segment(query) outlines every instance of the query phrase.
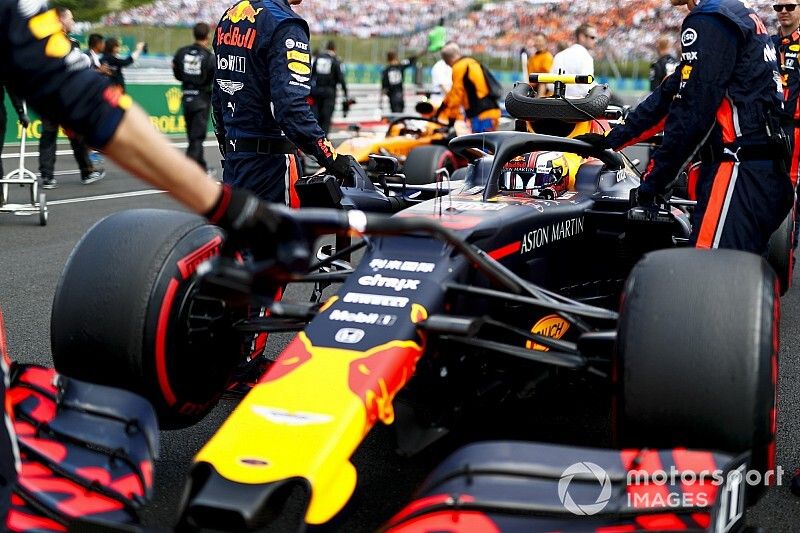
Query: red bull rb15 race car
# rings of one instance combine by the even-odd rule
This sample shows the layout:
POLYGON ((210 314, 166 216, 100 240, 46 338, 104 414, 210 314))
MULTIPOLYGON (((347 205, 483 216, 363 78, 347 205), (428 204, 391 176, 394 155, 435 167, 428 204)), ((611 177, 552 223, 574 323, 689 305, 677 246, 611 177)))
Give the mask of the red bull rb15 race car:
POLYGON ((572 139, 522 132, 499 132, 455 138, 449 149, 470 162, 462 188, 412 205, 392 216, 352 210, 272 208, 282 222, 278 236, 265 235, 232 251, 222 231, 189 214, 154 210, 127 211, 112 215, 91 228, 73 251, 59 284, 53 308, 52 347, 57 370, 66 376, 138 393, 152 402, 162 428, 195 424, 216 405, 239 365, 260 356, 266 333, 289 332, 296 334, 192 462, 178 527, 232 531, 297 530, 314 525, 346 530, 375 529, 365 524, 341 525, 360 489, 354 456, 377 425, 396 428, 396 447, 403 456, 416 457, 472 441, 434 471, 405 510, 396 500, 378 506, 387 531, 671 530, 730 531, 743 528, 746 504, 755 501, 764 487, 747 487, 727 474, 747 468, 765 475, 774 468, 779 289, 773 269, 760 257, 736 251, 687 249, 690 224, 685 203, 677 201, 652 216, 630 208, 629 194, 640 183, 636 171, 623 157, 572 139), (596 407, 608 424, 576 448, 560 429, 536 434, 550 445, 529 442, 533 416, 546 416, 569 402, 580 412, 596 407), (287 282, 319 287, 338 282, 332 293, 309 302, 287 302, 275 297, 287 282), (332 234, 358 236, 353 247, 317 257, 312 251, 317 238, 332 234), (696 482, 653 483, 659 470, 694 473, 696 482), (556 153, 572 153, 582 161, 563 186, 566 169, 556 153), (634 487, 627 479, 631 470, 642 476, 634 487), (342 257, 362 254, 355 267, 342 257), (524 169, 506 165, 521 156, 524 169), (710 471, 718 471, 722 483, 712 483, 710 471))

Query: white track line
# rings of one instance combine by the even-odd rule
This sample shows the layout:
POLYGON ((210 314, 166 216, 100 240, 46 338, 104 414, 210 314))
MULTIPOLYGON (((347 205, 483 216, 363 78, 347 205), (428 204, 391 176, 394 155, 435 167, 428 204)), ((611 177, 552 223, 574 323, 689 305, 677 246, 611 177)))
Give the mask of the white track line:
MULTIPOLYGON (((56 150, 56 156, 73 155, 73 151, 70 149, 66 149, 62 150, 56 150)), ((12 159, 20 157, 20 152, 15 152, 17 153, 2 154, 2 159, 12 159)), ((180 147, 184 149, 188 147, 188 142, 179 142, 171 143, 173 147, 180 149, 180 147)), ((203 143, 203 147, 217 147, 217 140, 210 141, 208 140, 203 143)), ((26 152, 26 157, 39 157, 39 152, 26 152)))
POLYGON ((95 201, 109 200, 150 195, 161 194, 165 193, 165 191, 159 190, 139 190, 141 191, 136 191, 121 193, 84 197, 51 201, 47 201, 47 206, 62 205, 66 204, 81 203, 95 201))

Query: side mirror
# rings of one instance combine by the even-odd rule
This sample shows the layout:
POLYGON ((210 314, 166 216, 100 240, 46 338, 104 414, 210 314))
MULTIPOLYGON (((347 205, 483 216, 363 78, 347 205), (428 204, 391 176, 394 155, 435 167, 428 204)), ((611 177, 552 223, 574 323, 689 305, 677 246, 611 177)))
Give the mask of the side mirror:
POLYGON ((393 175, 398 174, 400 169, 398 160, 395 157, 378 155, 373 154, 369 156, 369 162, 367 165, 367 170, 376 174, 383 175, 393 175))

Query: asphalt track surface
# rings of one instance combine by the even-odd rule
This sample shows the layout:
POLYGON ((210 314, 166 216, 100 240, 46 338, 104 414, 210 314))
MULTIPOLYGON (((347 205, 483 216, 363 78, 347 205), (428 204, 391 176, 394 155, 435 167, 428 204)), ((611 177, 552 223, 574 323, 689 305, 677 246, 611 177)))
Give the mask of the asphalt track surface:
MULTIPOLYGON (((48 227, 39 227, 37 216, 0 215, 0 303, 5 316, 12 357, 22 362, 51 365, 49 333, 51 305, 58 278, 70 252, 82 234, 98 220, 116 211, 133 208, 180 208, 168 196, 152 189, 106 162, 108 174, 105 180, 89 185, 80 184, 72 156, 59 153, 57 170, 68 172, 57 176, 60 187, 46 193, 51 212, 48 227)), ((785 470, 782 486, 772 487, 758 505, 748 510, 750 524, 772 531, 796 531, 800 520, 800 499, 791 495, 788 485, 791 474, 800 461, 800 388, 800 282, 795 275, 795 286, 782 301, 777 463, 785 470)), ((436 455, 426 455, 413 461, 396 457, 387 429, 378 428, 355 455, 355 462, 359 472, 359 485, 354 503, 346 509, 350 518, 331 529, 356 532, 372 530, 407 502, 415 486, 438 459, 436 455)), ((146 523, 155 526, 168 526, 174 522, 186 472, 193 456, 235 405, 232 400, 224 400, 217 409, 201 423, 189 429, 161 433, 161 457, 156 467, 156 495, 145 514, 146 523)), ((290 337, 284 335, 271 337, 269 349, 273 354, 281 350, 290 337)), ((307 300, 308 288, 290 287, 287 297, 307 300)), ((11 192, 21 201, 27 200, 27 190, 15 187, 11 192)), ((218 160, 216 148, 208 147, 205 154, 209 162, 218 160)), ((3 159, 6 173, 16 164, 14 159, 3 159)), ((28 160, 28 168, 37 169, 36 157, 28 160)), ((6 147, 5 154, 18 151, 13 147, 6 147)))

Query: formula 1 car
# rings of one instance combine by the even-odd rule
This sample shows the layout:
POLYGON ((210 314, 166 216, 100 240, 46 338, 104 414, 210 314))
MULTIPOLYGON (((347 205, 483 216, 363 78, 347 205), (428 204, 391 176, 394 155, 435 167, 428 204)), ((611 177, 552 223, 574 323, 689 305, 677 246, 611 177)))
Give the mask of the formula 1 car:
POLYGON ((400 161, 408 183, 412 185, 430 183, 437 169, 444 168, 451 172, 466 165, 466 161, 456 156, 447 148, 447 144, 455 135, 452 128, 447 124, 430 117, 401 115, 392 117, 384 136, 364 136, 358 135, 342 142, 337 148, 338 153, 351 155, 360 163, 367 166, 370 155, 392 156, 400 161))
MULTIPOLYGON (((455 138, 449 148, 474 163, 462 191, 415 205, 390 218, 358 211, 273 208, 282 221, 279 239, 266 236, 246 253, 220 255, 226 236, 194 215, 154 209, 113 214, 90 229, 69 258, 54 300, 51 338, 56 369, 65 375, 142 394, 152 402, 163 426, 188 426, 203 417, 217 402, 237 365, 253 355, 254 333, 299 332, 210 441, 198 452, 190 473, 181 522, 189 527, 241 531, 276 525, 282 532, 331 521, 345 506, 358 486, 352 456, 375 424, 395 425, 401 453, 411 456, 466 430, 477 440, 488 438, 493 421, 515 438, 523 437, 520 414, 551 409, 576 379, 591 405, 605 404, 612 413, 608 437, 630 451, 586 455, 611 469, 615 488, 622 469, 658 467, 645 461, 644 447, 669 450, 681 470, 703 469, 712 463, 727 471, 745 465, 762 472, 773 468, 779 298, 774 272, 762 258, 744 252, 673 249, 686 242, 690 228, 687 214, 675 204, 654 215, 629 208, 629 191, 638 185, 638 176, 620 156, 572 139, 518 132, 500 132, 455 138), (574 191, 546 199, 519 188, 503 167, 516 156, 537 151, 564 151, 589 159, 576 173, 574 191), (358 266, 337 265, 336 255, 309 265, 314 238, 343 231, 363 235, 358 266), (336 294, 316 304, 275 301, 276 290, 286 282, 315 283, 341 281, 336 294), (681 455, 683 447, 724 454, 681 455)), ((721 497, 740 489, 728 485, 704 505, 681 505, 679 516, 698 515, 694 528, 739 527, 744 507, 721 497)), ((622 526, 677 513, 658 504, 621 507, 616 502, 611 516, 600 514, 586 522, 567 512, 557 516, 579 528, 611 522, 622 526)), ((581 454, 556 446, 515 453, 535 478, 559 476, 565 460, 581 454)), ((475 506, 463 499, 437 506, 424 499, 410 514, 488 512, 485 493, 476 485, 475 506)), ((522 514, 532 520, 555 515, 549 500, 536 497, 522 514)), ((491 509, 514 508, 520 496, 499 494, 491 509)), ((409 525, 399 514, 390 527, 409 525)))

